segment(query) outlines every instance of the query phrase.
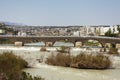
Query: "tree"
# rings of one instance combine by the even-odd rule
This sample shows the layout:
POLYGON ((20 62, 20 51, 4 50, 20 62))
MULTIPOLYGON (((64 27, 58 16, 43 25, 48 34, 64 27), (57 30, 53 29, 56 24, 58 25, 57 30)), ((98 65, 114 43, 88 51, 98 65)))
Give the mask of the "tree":
POLYGON ((117 25, 117 29, 120 35, 120 25, 117 25))
POLYGON ((106 36, 110 37, 112 33, 110 27, 109 30, 105 33, 105 37, 106 36))
POLYGON ((116 34, 115 35, 114 30, 113 28, 113 33, 109 27, 109 29, 105 34, 105 36, 110 37, 118 37, 118 34, 116 34))

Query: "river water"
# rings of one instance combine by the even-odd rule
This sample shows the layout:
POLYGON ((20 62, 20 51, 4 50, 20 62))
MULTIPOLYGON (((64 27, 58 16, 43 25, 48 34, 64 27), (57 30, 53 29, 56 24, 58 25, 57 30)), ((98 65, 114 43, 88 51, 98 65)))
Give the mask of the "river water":
MULTIPOLYGON (((50 54, 55 52, 57 47, 49 47, 47 48, 47 52, 40 52, 40 47, 31 47, 26 46, 22 47, 6 46, 0 46, 0 51, 1 53, 7 51, 11 52, 11 50, 14 54, 19 56, 26 60, 29 64, 29 66, 32 66, 32 68, 29 68, 22 70, 29 73, 34 76, 40 76, 44 78, 46 79, 44 80, 120 80, 120 57, 116 56, 111 56, 111 61, 112 59, 114 69, 101 70, 81 69, 69 68, 65 67, 51 66, 44 63, 44 61, 47 57, 49 54, 50 56, 50 54), (38 59, 42 59, 43 61, 41 64, 40 62, 39 64, 38 59)), ((78 54, 83 51, 84 52, 91 52, 91 50, 86 50, 86 48, 71 48, 71 54, 77 55, 78 54)), ((99 51, 99 49, 95 48, 92 51, 92 53, 96 53, 94 52, 99 51)))

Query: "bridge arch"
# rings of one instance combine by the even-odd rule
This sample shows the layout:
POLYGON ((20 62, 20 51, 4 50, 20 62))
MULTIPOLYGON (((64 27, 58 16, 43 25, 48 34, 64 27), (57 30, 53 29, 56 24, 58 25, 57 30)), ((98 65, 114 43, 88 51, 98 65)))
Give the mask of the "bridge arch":
POLYGON ((79 42, 81 42, 82 47, 88 46, 91 47, 103 47, 104 49, 104 43, 102 43, 102 41, 95 39, 86 39, 83 41, 76 41, 76 43, 79 42))
POLYGON ((66 38, 67 39, 59 39, 55 41, 54 40, 54 45, 52 46, 70 46, 70 47, 74 46, 74 42, 66 38))
POLYGON ((14 42, 19 41, 26 43, 36 42, 40 41, 47 42, 53 42, 53 43, 60 40, 61 38, 61 40, 65 40, 66 39, 72 43, 76 44, 74 43, 78 41, 79 41, 83 43, 83 45, 85 41, 89 39, 93 39, 94 41, 94 39, 98 41, 102 44, 103 47, 105 47, 105 43, 109 43, 113 44, 113 46, 114 48, 116 44, 120 44, 120 38, 107 37, 103 37, 91 36, 83 36, 79 37, 73 36, 46 36, 44 37, 40 36, 42 37, 34 36, 29 36, 25 37, 19 36, 1 36, 0 40, 1 38, 1 40, 4 39, 9 40, 9 44, 10 43, 14 44, 14 42))
POLYGON ((117 44, 118 43, 105 43, 105 48, 116 48, 117 44))

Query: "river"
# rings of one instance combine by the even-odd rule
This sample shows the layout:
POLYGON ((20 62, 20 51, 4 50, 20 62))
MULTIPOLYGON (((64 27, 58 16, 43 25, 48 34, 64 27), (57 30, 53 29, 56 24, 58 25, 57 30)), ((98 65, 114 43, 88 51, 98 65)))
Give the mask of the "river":
MULTIPOLYGON (((116 56, 112 56, 111 59, 113 61, 113 65, 114 69, 100 70, 84 69, 79 69, 63 67, 53 66, 48 65, 43 62, 44 63, 39 63, 38 60, 39 59, 43 58, 44 59, 50 54, 55 52, 57 47, 49 47, 47 48, 47 52, 40 52, 40 47, 34 47, 26 46, 22 47, 8 46, 0 46, 0 51, 1 53, 7 51, 11 52, 11 50, 14 54, 19 56, 26 60, 29 64, 29 66, 32 66, 32 68, 29 68, 22 70, 29 73, 34 76, 40 76, 44 78, 46 79, 44 80, 120 80, 120 57, 116 56)), ((79 54, 81 51, 86 52, 84 51, 89 52, 90 52, 90 50, 86 50, 86 48, 71 48, 71 51, 70 52, 75 55, 79 54)), ((100 51, 98 50, 100 49, 94 48, 92 53, 96 51, 100 51)))

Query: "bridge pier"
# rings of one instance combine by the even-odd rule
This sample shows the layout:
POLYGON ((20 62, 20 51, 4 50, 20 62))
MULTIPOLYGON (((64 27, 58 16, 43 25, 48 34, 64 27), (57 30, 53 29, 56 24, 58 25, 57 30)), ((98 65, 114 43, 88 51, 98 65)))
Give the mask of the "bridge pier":
POLYGON ((106 52, 106 46, 104 44, 103 49, 103 51, 106 52))
POLYGON ((75 42, 74 45, 74 47, 82 47, 83 46, 83 42, 75 42))
POLYGON ((101 43, 103 50, 101 51, 106 52, 106 43, 105 42, 101 42, 101 43))
POLYGON ((16 46, 24 46, 24 43, 19 41, 17 41, 13 44, 16 46))
POLYGON ((120 44, 116 44, 116 48, 119 49, 120 49, 120 44))
MULTIPOLYGON (((116 48, 117 44, 116 46, 116 42, 118 44, 120 44, 120 38, 105 37, 100 37, 90 36, 86 37, 88 36, 84 37, 86 36, 81 37, 83 36, 79 37, 73 36, 47 36, 43 37, 33 36, 24 37, 18 36, 14 37, 16 36, 4 36, 4 35, 0 37, 0 38, 2 42, 7 42, 3 40, 9 40, 10 42, 10 43, 19 41, 24 41, 26 43, 36 42, 43 41, 45 44, 45 46, 53 46, 54 42, 62 40, 68 41, 73 43, 74 45, 75 46, 76 46, 76 42, 78 41, 82 42, 81 47, 85 41, 86 42, 88 40, 96 40, 100 42, 101 43, 103 43, 104 46, 105 45, 104 43, 109 43, 113 45, 110 45, 115 48, 116 48), (50 42, 52 43, 47 43, 50 42)), ((15 43, 15 46, 22 46, 25 44, 23 42, 21 43, 17 44, 19 43, 15 43)), ((102 47, 106 48, 105 47, 105 46, 102 47)))
POLYGON ((54 43, 55 42, 43 42, 45 43, 45 47, 53 47, 54 43))

